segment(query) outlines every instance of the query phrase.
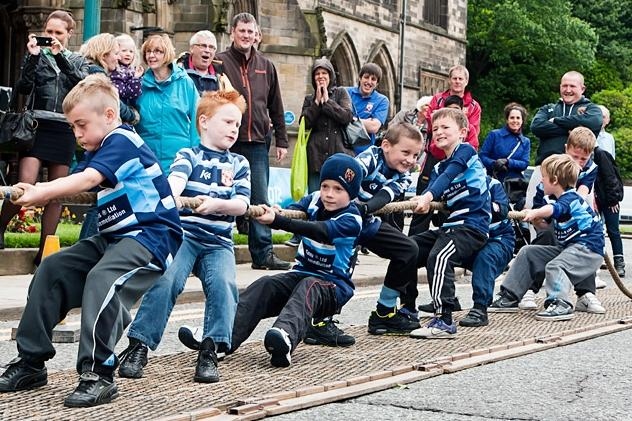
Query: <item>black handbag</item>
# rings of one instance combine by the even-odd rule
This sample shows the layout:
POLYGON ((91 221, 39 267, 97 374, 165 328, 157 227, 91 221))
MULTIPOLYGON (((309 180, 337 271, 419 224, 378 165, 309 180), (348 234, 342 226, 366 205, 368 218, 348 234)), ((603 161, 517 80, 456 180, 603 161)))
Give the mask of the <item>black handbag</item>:
POLYGON ((355 107, 352 102, 352 107, 354 115, 353 119, 345 128, 342 132, 344 146, 349 149, 356 147, 366 146, 372 144, 371 138, 357 114, 355 107))
POLYGON ((30 150, 33 146, 36 134, 38 123, 34 116, 33 111, 25 108, 23 112, 13 112, 17 101, 17 94, 14 88, 9 106, 9 110, 5 111, 0 111, 0 144, 9 142, 17 152, 24 152, 30 150))

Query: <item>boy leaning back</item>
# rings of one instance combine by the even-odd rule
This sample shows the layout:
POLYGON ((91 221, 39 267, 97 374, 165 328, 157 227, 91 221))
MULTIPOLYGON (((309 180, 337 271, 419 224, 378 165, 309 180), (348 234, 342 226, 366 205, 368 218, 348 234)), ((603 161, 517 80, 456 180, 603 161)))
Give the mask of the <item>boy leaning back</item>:
POLYGON ((122 125, 119 119, 119 100, 117 91, 103 75, 90 75, 72 89, 63 102, 63 109, 80 146, 86 150, 86 168, 80 172, 35 186, 19 183, 16 187, 23 189, 25 194, 14 203, 25 206, 45 203, 57 197, 72 195, 100 186, 97 198, 99 234, 83 240, 46 258, 36 272, 30 285, 28 299, 17 332, 18 357, 11 361, 0 379, 0 392, 9 392, 43 386, 48 382, 45 361, 56 355, 51 340, 54 327, 71 309, 81 307, 81 330, 76 369, 80 375, 78 387, 63 401, 67 407, 87 407, 109 402, 119 396, 113 377, 118 361, 114 351, 115 346, 131 318, 129 309, 160 277, 173 258, 182 240, 182 235, 177 208, 167 181, 153 153, 130 127, 122 125))
POLYGON ((184 240, 174 259, 173 263, 161 278, 145 295, 128 333, 130 344, 120 357, 121 363, 118 372, 121 377, 134 378, 142 377, 147 360, 148 347, 155 350, 159 344, 177 298, 184 288, 188 276, 192 272, 201 280, 206 298, 203 333, 194 378, 196 382, 210 383, 219 381, 217 352, 225 353, 230 347, 230 341, 238 298, 232 229, 235 217, 245 213, 250 203, 250 165, 243 156, 231 153, 229 149, 236 141, 242 116, 246 106, 244 98, 236 91, 204 92, 197 108, 197 125, 201 143, 198 147, 180 149, 170 168, 169 183, 178 203, 181 197, 194 197, 202 202, 193 210, 183 208, 180 212, 184 234, 184 240))
POLYGON ((593 276, 603 260, 605 242, 602 224, 589 205, 575 190, 580 167, 569 155, 550 155, 541 165, 544 194, 555 197, 555 202, 537 209, 527 210, 524 220, 544 227, 546 218, 552 218, 557 240, 557 245, 527 245, 521 249, 500 287, 500 295, 490 307, 499 312, 506 311, 517 311, 519 302, 533 281, 544 279, 544 284, 547 294, 543 311, 536 314, 537 320, 570 320, 574 315, 570 297, 574 286, 593 276))
POLYGON ((299 209, 307 213, 307 221, 286 218, 263 204, 266 213, 256 219, 261 223, 303 236, 297 252, 295 266, 289 271, 258 279, 240 294, 233 330, 231 352, 235 351, 249 336, 261 319, 278 316, 272 328, 267 331, 264 341, 265 348, 271 355, 271 364, 276 367, 288 367, 291 362, 291 354, 303 338, 313 318, 321 318, 339 313, 342 307, 353 296, 354 285, 351 279, 356 257, 356 248, 362 227, 362 219, 356 205, 351 202, 358 194, 362 177, 362 169, 358 161, 348 155, 340 153, 327 158, 320 171, 320 190, 301 199, 292 209, 299 209))
MULTIPOLYGON (((444 108, 433 113, 433 143, 445 153, 446 158, 438 163, 431 174, 428 189, 420 196, 413 199, 419 202, 414 212, 425 213, 429 211, 430 201, 444 200, 449 216, 439 229, 417 234, 412 237, 419 248, 418 267, 426 266, 431 298, 435 311, 435 316, 427 326, 411 332, 411 337, 420 338, 453 338, 456 334, 456 326, 452 319, 452 313, 455 307, 454 267, 473 257, 486 244, 491 220, 491 201, 486 179, 486 171, 475 150, 470 144, 463 142, 468 130, 468 119, 461 110, 444 108)), ((413 306, 417 290, 407 289, 415 296, 406 298, 406 305, 413 306)))

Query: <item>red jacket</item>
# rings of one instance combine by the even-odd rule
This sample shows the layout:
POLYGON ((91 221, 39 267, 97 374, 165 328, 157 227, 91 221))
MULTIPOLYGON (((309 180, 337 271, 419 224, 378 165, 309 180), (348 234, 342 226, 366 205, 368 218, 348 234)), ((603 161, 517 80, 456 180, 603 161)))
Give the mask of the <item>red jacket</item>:
MULTIPOLYGON (((465 91, 463 98, 463 102, 464 106, 463 110, 468 120, 468 132, 465 141, 478 150, 478 137, 480 130, 480 122, 482 110, 480 104, 474 99, 469 91, 465 91)), ((432 121, 431 117, 433 112, 438 109, 443 108, 443 104, 446 98, 451 95, 449 89, 433 96, 426 113, 426 119, 428 126, 428 133, 432 134, 432 121)), ((434 144, 433 140, 429 147, 430 153, 436 158, 440 160, 446 158, 445 153, 434 144)))
POLYGON ((245 99, 248 107, 243 115, 238 140, 240 142, 254 142, 265 143, 265 136, 270 130, 270 122, 275 130, 276 147, 287 148, 288 144, 283 105, 277 72, 273 63, 254 48, 251 49, 250 59, 246 60, 246 56, 231 45, 227 50, 217 54, 216 59, 221 60, 223 64, 224 72, 233 86, 245 99))

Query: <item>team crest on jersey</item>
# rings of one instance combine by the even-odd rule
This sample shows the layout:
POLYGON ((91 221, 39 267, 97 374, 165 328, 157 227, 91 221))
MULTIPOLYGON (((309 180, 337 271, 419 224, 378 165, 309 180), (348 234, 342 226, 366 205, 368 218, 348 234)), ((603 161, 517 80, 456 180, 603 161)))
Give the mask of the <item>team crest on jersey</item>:
POLYGON ((347 168, 344 174, 344 178, 347 183, 351 183, 354 179, 356 175, 355 170, 354 172, 351 168, 347 168))
POLYGON ((373 109, 374 104, 372 102, 368 102, 366 105, 365 109, 368 113, 369 112, 373 109))
POLYGON ((234 179, 234 172, 229 170, 222 169, 221 172, 221 179, 222 185, 227 186, 229 187, 233 185, 234 179))

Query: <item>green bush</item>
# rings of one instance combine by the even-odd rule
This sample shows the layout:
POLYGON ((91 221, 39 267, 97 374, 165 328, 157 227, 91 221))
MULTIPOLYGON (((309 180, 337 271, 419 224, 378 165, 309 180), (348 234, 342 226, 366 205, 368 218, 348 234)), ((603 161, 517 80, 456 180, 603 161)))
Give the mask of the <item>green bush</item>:
POLYGON ((605 90, 594 94, 591 99, 594 103, 606 106, 609 110, 611 114, 611 121, 608 130, 613 131, 618 128, 629 126, 632 124, 632 85, 624 90, 605 90))
POLYGON ((632 127, 622 127, 611 132, 615 140, 616 156, 616 162, 619 168, 622 178, 626 180, 632 180, 632 127))
MULTIPOLYGON (((32 233, 15 233, 5 232, 5 248, 39 248, 40 232, 32 233)), ((66 247, 72 245, 78 240, 81 227, 79 224, 70 224, 62 223, 58 225, 56 233, 60 238, 60 243, 62 247, 66 247)), ((290 238, 292 234, 281 232, 275 232, 272 236, 273 244, 282 244, 290 238)), ((236 245, 247 245, 247 236, 235 233, 233 237, 236 245)), ((38 230, 40 229, 38 223, 38 230)))

